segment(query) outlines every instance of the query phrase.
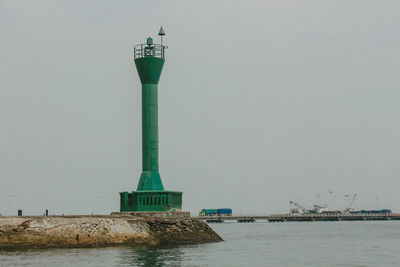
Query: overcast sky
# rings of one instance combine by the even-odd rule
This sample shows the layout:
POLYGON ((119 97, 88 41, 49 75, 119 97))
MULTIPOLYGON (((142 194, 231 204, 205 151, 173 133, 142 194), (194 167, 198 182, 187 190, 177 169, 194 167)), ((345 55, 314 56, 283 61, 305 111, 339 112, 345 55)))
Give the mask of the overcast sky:
POLYGON ((132 46, 151 36, 158 42, 157 31, 162 24, 167 34, 164 41, 168 46, 166 61, 159 85, 159 126, 160 172, 165 188, 184 192, 183 209, 196 213, 203 208, 231 207, 236 213, 271 213, 288 211, 290 199, 311 207, 318 199, 334 208, 343 208, 346 202, 344 195, 358 193, 354 208, 390 208, 399 212, 400 160, 400 32, 399 1, 145 1, 0 1, 0 213, 8 214, 20 208, 27 214, 40 214, 49 208, 50 214, 105 213, 119 210, 119 192, 135 190, 141 173, 141 86, 133 61, 132 46))

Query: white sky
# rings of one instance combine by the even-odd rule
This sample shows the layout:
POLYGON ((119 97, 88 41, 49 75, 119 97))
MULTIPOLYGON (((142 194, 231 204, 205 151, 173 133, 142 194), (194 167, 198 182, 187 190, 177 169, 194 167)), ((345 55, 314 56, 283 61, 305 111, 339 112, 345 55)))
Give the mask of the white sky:
POLYGON ((133 63, 132 44, 143 43, 150 34, 155 38, 161 23, 166 31, 167 59, 159 86, 160 173, 166 189, 184 191, 184 209, 196 213, 202 208, 232 207, 238 213, 271 213, 288 211, 290 199, 306 205, 314 204, 319 193, 322 202, 331 204, 332 208, 343 208, 345 193, 358 194, 354 208, 389 208, 399 211, 400 143, 400 75, 400 1, 85 1, 0 1, 0 213, 7 214, 21 208, 27 214, 42 214, 47 207, 51 214, 108 213, 119 209, 119 192, 136 189, 141 170, 141 147, 140 82, 133 63), (336 200, 330 199, 329 190, 337 195, 336 200))

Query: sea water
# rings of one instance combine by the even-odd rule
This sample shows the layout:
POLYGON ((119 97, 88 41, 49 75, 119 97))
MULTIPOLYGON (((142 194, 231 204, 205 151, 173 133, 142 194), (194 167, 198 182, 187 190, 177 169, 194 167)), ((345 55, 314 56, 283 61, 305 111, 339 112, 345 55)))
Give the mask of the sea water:
POLYGON ((23 251, 0 251, 0 266, 63 266, 67 267, 112 266, 359 266, 400 266, 400 221, 325 222, 297 222, 271 223, 259 221, 255 223, 233 223, 211 224, 211 227, 226 241, 216 243, 153 248, 149 247, 136 248, 132 247, 91 248, 85 249, 54 249, 23 251))

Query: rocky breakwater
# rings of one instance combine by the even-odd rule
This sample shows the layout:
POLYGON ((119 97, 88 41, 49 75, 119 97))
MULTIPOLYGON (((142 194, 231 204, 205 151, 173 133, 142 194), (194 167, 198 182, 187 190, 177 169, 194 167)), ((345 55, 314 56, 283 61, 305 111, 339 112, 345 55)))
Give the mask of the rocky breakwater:
POLYGON ((215 242, 222 241, 222 238, 211 229, 208 224, 202 221, 190 217, 178 218, 155 218, 149 217, 146 221, 151 231, 151 235, 156 241, 157 239, 157 244, 163 245, 164 244, 190 244, 210 242, 215 242))
POLYGON ((146 245, 153 246, 165 244, 182 244, 195 243, 214 242, 223 240, 205 223, 189 217, 177 218, 140 217, 132 216, 53 216, 45 217, 42 216, 38 217, 0 217, 0 249, 48 248, 53 247, 60 248, 112 246, 125 245, 129 246, 133 245, 146 245))

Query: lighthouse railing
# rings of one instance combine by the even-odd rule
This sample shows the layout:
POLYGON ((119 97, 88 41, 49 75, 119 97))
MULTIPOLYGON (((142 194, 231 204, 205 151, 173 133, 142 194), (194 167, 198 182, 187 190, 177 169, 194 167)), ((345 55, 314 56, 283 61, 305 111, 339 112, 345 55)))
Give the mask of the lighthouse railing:
POLYGON ((134 59, 141 58, 149 56, 165 59, 165 52, 166 46, 158 44, 154 44, 150 45, 146 44, 139 44, 134 46, 134 59))

